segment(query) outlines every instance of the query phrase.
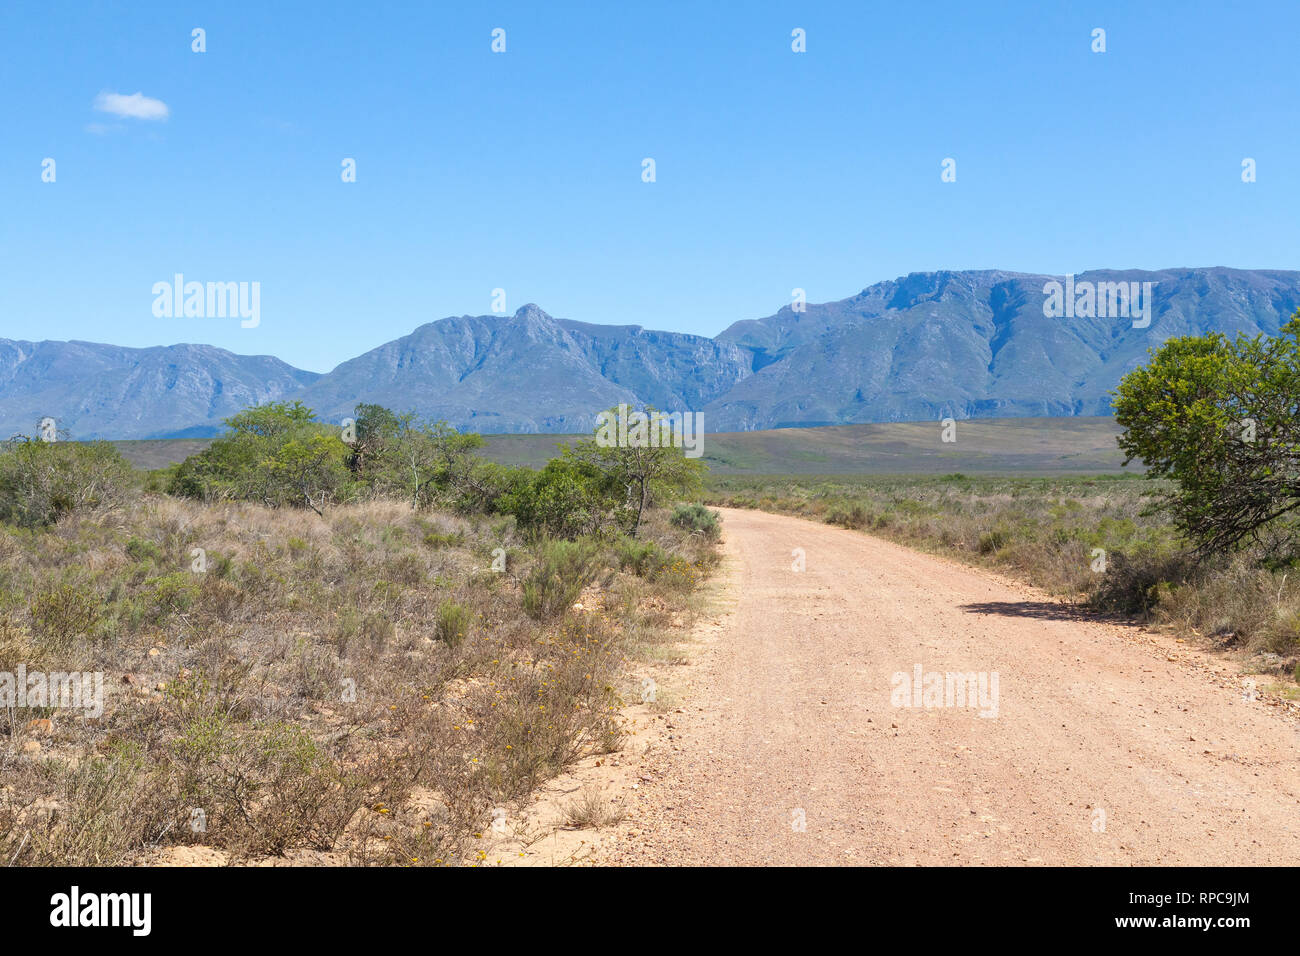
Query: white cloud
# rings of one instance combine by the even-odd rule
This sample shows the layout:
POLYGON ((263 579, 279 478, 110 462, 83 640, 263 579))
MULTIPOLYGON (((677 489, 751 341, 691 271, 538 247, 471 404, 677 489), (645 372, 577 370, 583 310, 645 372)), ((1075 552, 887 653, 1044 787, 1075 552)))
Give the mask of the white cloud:
POLYGON ((124 117, 145 120, 166 120, 169 115, 169 109, 165 103, 160 100, 148 97, 139 92, 129 95, 106 92, 101 92, 93 103, 96 110, 124 117))

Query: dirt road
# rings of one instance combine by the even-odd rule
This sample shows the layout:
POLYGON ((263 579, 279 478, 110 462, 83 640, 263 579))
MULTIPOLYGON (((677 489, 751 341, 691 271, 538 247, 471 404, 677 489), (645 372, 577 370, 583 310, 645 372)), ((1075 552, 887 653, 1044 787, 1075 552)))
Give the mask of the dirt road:
POLYGON ((1250 699, 1228 662, 1209 664, 1180 643, 1133 628, 1081 621, 1041 595, 981 571, 858 533, 790 517, 723 508, 729 610, 716 634, 695 652, 668 727, 648 753, 625 819, 592 859, 599 864, 1297 864, 1300 853, 1300 723, 1261 700, 1250 699), (920 667, 922 674, 975 674, 973 700, 958 701, 958 683, 923 676, 919 693, 906 686, 920 667))

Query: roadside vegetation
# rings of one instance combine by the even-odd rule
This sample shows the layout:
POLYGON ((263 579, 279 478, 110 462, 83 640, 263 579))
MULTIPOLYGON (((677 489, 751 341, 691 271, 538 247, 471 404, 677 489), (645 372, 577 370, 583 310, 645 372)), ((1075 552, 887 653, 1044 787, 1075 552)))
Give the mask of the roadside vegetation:
POLYGON ((621 707, 636 690, 627 662, 679 639, 699 585, 716 561, 716 517, 697 506, 700 471, 676 449, 654 449, 656 460, 581 441, 542 471, 503 468, 472 454, 482 439, 374 406, 360 406, 351 429, 322 425, 301 405, 272 404, 232 417, 227 434, 182 463, 147 475, 132 471, 109 445, 15 440, 0 452, 0 672, 103 672, 103 716, 39 703, 0 709, 0 859, 15 865, 137 864, 180 852, 187 862, 283 859, 304 863, 451 865, 476 860, 477 835, 504 811, 507 821, 533 788, 583 756, 621 747, 621 707))

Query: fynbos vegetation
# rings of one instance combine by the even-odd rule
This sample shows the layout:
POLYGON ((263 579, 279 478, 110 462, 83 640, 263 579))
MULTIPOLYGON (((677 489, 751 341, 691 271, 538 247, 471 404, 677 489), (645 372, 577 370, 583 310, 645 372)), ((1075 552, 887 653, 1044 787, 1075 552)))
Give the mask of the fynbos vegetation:
POLYGON ((210 448, 161 473, 136 474, 107 446, 32 441, 12 443, 0 458, 0 673, 73 672, 99 674, 102 714, 60 706, 50 695, 0 708, 0 858, 19 864, 122 864, 169 858, 193 862, 285 856, 301 862, 442 865, 473 861, 474 836, 488 820, 508 817, 536 785, 585 755, 619 748, 622 700, 634 691, 624 660, 667 640, 715 557, 713 539, 678 526, 664 509, 698 484, 694 462, 660 468, 629 492, 619 448, 592 455, 583 443, 541 472, 499 467, 472 454, 482 439, 366 404, 347 427, 322 425, 299 403, 273 403, 239 412, 210 448))

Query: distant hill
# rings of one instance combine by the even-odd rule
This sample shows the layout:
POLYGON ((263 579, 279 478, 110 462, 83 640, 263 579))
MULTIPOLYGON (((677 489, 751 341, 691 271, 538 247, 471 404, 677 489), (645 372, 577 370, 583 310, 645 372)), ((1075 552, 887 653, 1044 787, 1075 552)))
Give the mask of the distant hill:
POLYGON ((1153 304, 1150 327, 1138 330, 1130 320, 1111 318, 1049 318, 1044 315, 1044 283, 1064 277, 990 271, 920 273, 872 286, 850 300, 808 306, 802 314, 787 307, 769 318, 736 323, 716 338, 752 352, 755 372, 705 408, 708 428, 725 431, 809 425, 979 417, 1110 415, 1110 393, 1125 373, 1146 362, 1147 352, 1170 337, 1208 332, 1273 333, 1300 305, 1300 272, 1249 271, 1215 268, 1150 272, 1105 270, 1078 274, 1076 282, 1152 282, 1153 304))
POLYGON ((296 369, 271 356, 243 356, 206 345, 180 345, 139 349, 80 342, 29 342, 0 339, 0 440, 18 432, 33 434, 40 419, 51 416, 72 439, 210 436, 220 432, 222 419, 249 405, 286 398, 317 379, 320 374, 296 369))
POLYGON ((622 402, 651 404, 663 409, 699 409, 750 374, 750 355, 747 349, 695 335, 648 331, 635 326, 601 326, 553 318, 534 305, 527 305, 513 315, 449 318, 423 325, 411 333, 340 365, 303 391, 300 397, 326 420, 337 421, 351 413, 359 399, 401 410, 414 409, 431 418, 443 419, 469 430, 490 433, 589 431, 599 411, 622 402))
POLYGON ((1104 270, 1077 274, 1076 283, 1153 283, 1150 327, 1135 328, 1129 318, 1045 316, 1044 284, 1064 277, 992 271, 918 273, 871 286, 851 298, 735 323, 714 338, 553 318, 531 303, 512 315, 442 318, 344 363, 323 376, 293 368, 274 358, 240 356, 204 345, 128 349, 82 342, 0 342, 0 431, 31 430, 39 417, 55 416, 73 437, 137 438, 212 435, 222 419, 248 403, 300 398, 326 420, 339 421, 360 401, 375 402, 485 433, 560 433, 589 431, 599 410, 621 402, 703 413, 706 433, 827 425, 985 417, 1110 415, 1110 392, 1126 372, 1144 362, 1148 351, 1170 337, 1208 332, 1273 333, 1300 305, 1300 272, 1203 268, 1152 272, 1104 270))

